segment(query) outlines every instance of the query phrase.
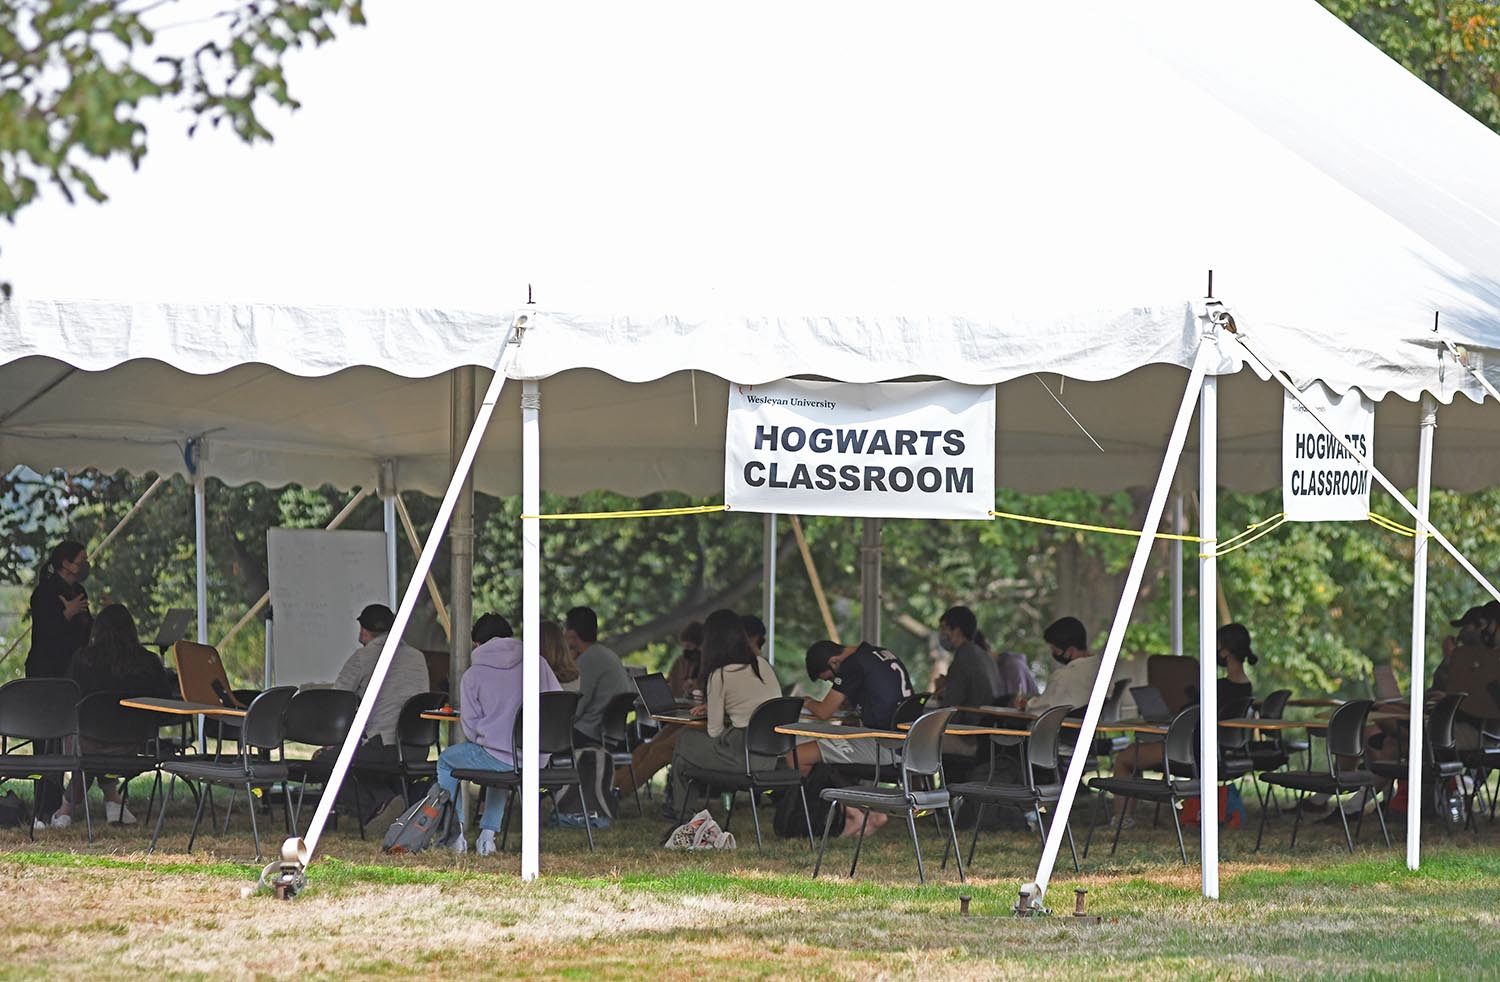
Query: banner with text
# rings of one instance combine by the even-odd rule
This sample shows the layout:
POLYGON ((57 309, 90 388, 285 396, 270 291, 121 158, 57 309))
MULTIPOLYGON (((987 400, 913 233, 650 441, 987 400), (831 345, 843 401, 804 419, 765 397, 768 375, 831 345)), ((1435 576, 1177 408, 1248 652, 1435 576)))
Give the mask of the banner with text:
MULTIPOLYGON (((1369 513, 1371 475, 1367 467, 1362 467, 1289 392, 1284 395, 1283 434, 1283 509, 1287 520, 1303 522, 1365 520, 1369 513)), ((1374 404, 1355 389, 1337 396, 1320 383, 1315 383, 1301 394, 1305 402, 1341 437, 1368 460, 1373 456, 1374 404)))
POLYGON ((987 519, 994 504, 995 403, 993 386, 972 386, 944 381, 863 384, 785 380, 764 385, 731 385, 726 442, 725 503, 732 510, 838 516, 987 519))

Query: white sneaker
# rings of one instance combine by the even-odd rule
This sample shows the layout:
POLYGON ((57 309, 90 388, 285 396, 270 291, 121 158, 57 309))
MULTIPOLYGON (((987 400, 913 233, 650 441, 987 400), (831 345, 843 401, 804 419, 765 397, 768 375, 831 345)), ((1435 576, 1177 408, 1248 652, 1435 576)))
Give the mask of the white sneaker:
POLYGON ((43 831, 51 827, 45 820, 38 818, 34 820, 33 827, 34 831, 43 831))
POLYGON ((456 854, 462 855, 468 853, 468 845, 464 835, 461 831, 452 842, 450 848, 456 854))
POLYGON ((481 831, 475 842, 476 851, 479 856, 488 856, 494 854, 497 849, 494 830, 481 830, 481 831))
POLYGON ((63 829, 69 827, 72 823, 72 815, 60 812, 53 815, 51 821, 51 827, 55 829, 63 829))
POLYGON ((109 824, 133 825, 137 823, 137 819, 122 802, 105 801, 105 808, 106 819, 109 824))

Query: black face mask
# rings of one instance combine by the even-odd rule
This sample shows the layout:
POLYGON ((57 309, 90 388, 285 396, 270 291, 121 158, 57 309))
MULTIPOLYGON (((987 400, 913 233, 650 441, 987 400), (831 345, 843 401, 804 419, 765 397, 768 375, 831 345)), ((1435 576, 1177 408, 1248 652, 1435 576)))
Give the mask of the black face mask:
POLYGON ((1052 654, 1054 661, 1060 665, 1065 665, 1069 664, 1069 659, 1066 652, 1053 651, 1052 654))
POLYGON ((697 662, 701 656, 701 650, 697 649, 684 647, 682 650, 682 656, 690 661, 697 662))
POLYGON ((85 558, 74 563, 75 570, 74 574, 76 582, 81 583, 87 580, 91 572, 91 563, 85 558))

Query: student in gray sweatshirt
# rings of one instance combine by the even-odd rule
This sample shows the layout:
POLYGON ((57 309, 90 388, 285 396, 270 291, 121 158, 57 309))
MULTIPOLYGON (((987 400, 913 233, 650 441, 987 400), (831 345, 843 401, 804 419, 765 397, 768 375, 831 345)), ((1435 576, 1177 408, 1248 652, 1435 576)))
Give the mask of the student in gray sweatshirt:
POLYGON ((567 612, 564 628, 564 641, 575 654, 579 673, 580 699, 574 722, 574 742, 576 747, 601 745, 602 741, 602 724, 605 707, 617 695, 636 692, 635 688, 618 655, 598 642, 598 622, 596 613, 589 607, 575 607, 567 612))

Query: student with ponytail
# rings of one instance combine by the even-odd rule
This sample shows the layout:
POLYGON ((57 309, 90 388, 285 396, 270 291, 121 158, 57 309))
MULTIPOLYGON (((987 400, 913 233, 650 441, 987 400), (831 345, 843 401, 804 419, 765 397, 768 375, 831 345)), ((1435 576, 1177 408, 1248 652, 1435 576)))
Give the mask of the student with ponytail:
POLYGON ((77 541, 65 540, 54 547, 40 570, 30 601, 32 629, 30 650, 26 662, 25 673, 28 678, 67 678, 73 653, 88 643, 93 621, 86 592, 82 585, 91 571, 85 547, 77 541))

